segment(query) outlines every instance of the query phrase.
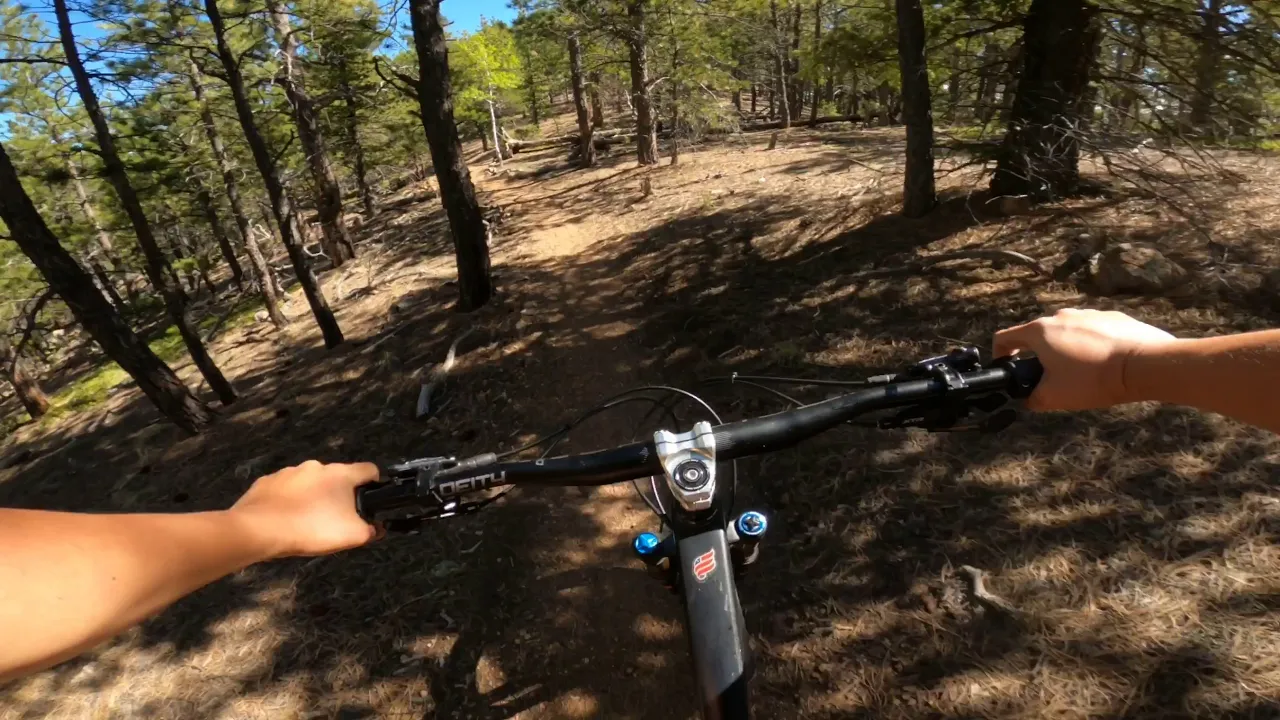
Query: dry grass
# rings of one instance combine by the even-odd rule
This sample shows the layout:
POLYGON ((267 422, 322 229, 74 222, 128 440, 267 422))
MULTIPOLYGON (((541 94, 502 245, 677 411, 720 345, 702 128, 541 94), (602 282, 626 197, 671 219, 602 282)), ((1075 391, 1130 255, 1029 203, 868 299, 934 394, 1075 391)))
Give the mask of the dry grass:
MULTIPOLYGON (((1125 189, 1007 219, 986 216, 970 169, 945 177, 946 205, 924 222, 895 217, 902 140, 895 132, 836 130, 796 131, 770 153, 762 137, 733 138, 682 154, 680 166, 640 170, 620 156, 591 171, 570 171, 552 154, 517 159, 504 176, 475 172, 488 203, 504 210, 493 257, 502 296, 474 317, 451 314, 449 241, 436 201, 421 194, 362 228, 361 260, 323 279, 348 337, 367 340, 326 354, 296 298, 288 311, 299 321, 281 335, 260 324, 225 332, 213 352, 246 395, 209 434, 183 440, 130 390, 53 428, 25 427, 5 450, 34 456, 2 476, 0 503, 101 510, 190 509, 225 505, 258 473, 308 457, 379 459, 506 448, 630 384, 765 370, 857 378, 963 342, 983 344, 997 327, 1067 305, 1115 306, 1185 334, 1222 332, 1274 325, 1276 316, 1257 291, 1260 272, 1276 264, 1276 168, 1239 155, 1223 159, 1246 177, 1237 185, 1198 181, 1175 206, 1125 189), (925 275, 867 278, 865 270, 960 248, 1013 248, 1053 265, 1071 253, 1081 232, 1159 241, 1200 277, 1194 292, 1174 298, 1096 299, 1017 269, 953 268, 925 275), (449 408, 427 423, 412 423, 415 374, 467 326, 478 326, 461 358, 449 408)), ((1140 405, 1107 413, 1034 418, 997 437, 873 433, 852 428, 741 467, 744 501, 774 513, 777 529, 762 561, 740 584, 759 660, 755 685, 760 717, 1259 717, 1280 715, 1280 495, 1270 486, 1280 443, 1220 418, 1140 405), (966 594, 960 566, 980 567, 1013 613, 985 609, 966 594)), ((92 655, 0 691, 0 717, 313 718, 323 717, 670 718, 695 714, 678 606, 627 557, 630 536, 654 525, 626 487, 520 492, 490 512, 340 557, 264 565, 211 587, 92 655)), ((626 417, 587 428, 567 450, 623 440, 635 430, 626 417)), ((739 416, 775 407, 759 399, 710 394, 724 410, 739 416)))

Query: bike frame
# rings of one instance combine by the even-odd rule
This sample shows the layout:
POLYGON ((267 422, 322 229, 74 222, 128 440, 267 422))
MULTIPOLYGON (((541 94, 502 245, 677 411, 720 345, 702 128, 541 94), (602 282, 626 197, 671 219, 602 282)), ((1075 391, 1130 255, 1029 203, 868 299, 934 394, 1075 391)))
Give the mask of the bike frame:
POLYGON ((737 540, 736 532, 731 535, 733 484, 722 483, 718 486, 711 509, 696 514, 679 507, 664 483, 658 483, 660 499, 667 511, 666 522, 671 526, 677 554, 672 558, 685 611, 686 628, 703 717, 707 720, 745 720, 750 717, 749 682, 752 666, 748 636, 736 584, 735 565, 730 550, 731 540, 737 540))

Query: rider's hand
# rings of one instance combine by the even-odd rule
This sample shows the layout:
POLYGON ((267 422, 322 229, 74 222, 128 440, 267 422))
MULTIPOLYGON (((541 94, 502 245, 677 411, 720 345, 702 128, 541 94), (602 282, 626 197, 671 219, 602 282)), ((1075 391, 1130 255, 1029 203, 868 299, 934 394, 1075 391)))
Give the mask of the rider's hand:
POLYGON ((1048 411, 1096 409, 1144 399, 1135 396, 1126 382, 1126 367, 1135 355, 1177 341, 1172 335, 1120 313, 1088 310, 1062 309, 1053 316, 998 332, 994 339, 994 353, 997 358, 1021 352, 1035 352, 1044 367, 1044 378, 1026 403, 1031 409, 1048 411))
POLYGON ((324 555, 364 545, 377 537, 377 529, 358 515, 355 506, 355 487, 378 479, 379 471, 374 464, 323 464, 312 460, 258 479, 228 512, 243 521, 247 530, 262 541, 269 557, 324 555))

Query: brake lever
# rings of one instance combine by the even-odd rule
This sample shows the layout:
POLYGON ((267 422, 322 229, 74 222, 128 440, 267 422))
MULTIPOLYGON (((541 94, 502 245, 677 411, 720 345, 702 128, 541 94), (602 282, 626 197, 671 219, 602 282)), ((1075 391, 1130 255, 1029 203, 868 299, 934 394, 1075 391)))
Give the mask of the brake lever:
POLYGON ((907 408, 891 417, 881 419, 878 423, 879 429, 919 428, 931 432, 997 432, 1006 428, 1017 420, 1017 411, 1005 407, 1011 399, 1003 393, 990 393, 971 397, 946 399, 907 408), (976 413, 986 416, 971 422, 960 423, 976 413))

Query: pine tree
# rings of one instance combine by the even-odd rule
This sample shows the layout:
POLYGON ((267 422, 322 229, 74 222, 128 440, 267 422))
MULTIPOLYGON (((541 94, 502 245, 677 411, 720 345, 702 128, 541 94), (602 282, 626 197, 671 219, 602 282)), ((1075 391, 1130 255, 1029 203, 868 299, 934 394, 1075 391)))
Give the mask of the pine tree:
POLYGON ((145 259, 149 278, 164 300, 167 312, 178 330, 195 364, 213 391, 225 405, 236 400, 236 393, 214 362, 188 318, 185 303, 164 272, 164 259, 151 227, 116 148, 116 143, 99 104, 88 73, 81 61, 73 31, 66 0, 53 0, 65 60, 74 80, 78 95, 92 124, 108 178, 115 190, 132 226, 145 259))
POLYGON ((342 343, 343 335, 314 274, 302 246, 303 240, 301 224, 292 201, 286 192, 277 166, 255 121, 253 111, 246 93, 239 59, 233 53, 227 38, 226 28, 216 0, 205 0, 205 8, 213 31, 218 57, 233 99, 238 119, 268 194, 272 213, 302 289, 322 334, 326 347, 332 348, 342 343))
POLYGON ((454 242, 458 269, 459 309, 465 312, 479 308, 488 302, 493 292, 490 271, 488 232, 464 158, 454 118, 452 92, 445 35, 440 21, 439 0, 410 0, 411 19, 419 72, 416 88, 420 104, 422 122, 430 148, 442 202, 449 220, 454 242))
POLYGON ((181 381, 126 324, 103 295, 95 288, 91 279, 51 233, 26 192, 4 147, 0 144, 0 216, 13 239, 71 311, 77 320, 102 348, 104 353, 128 373, 162 413, 178 426, 191 433, 198 433, 211 422, 213 416, 209 409, 191 394, 181 381))

